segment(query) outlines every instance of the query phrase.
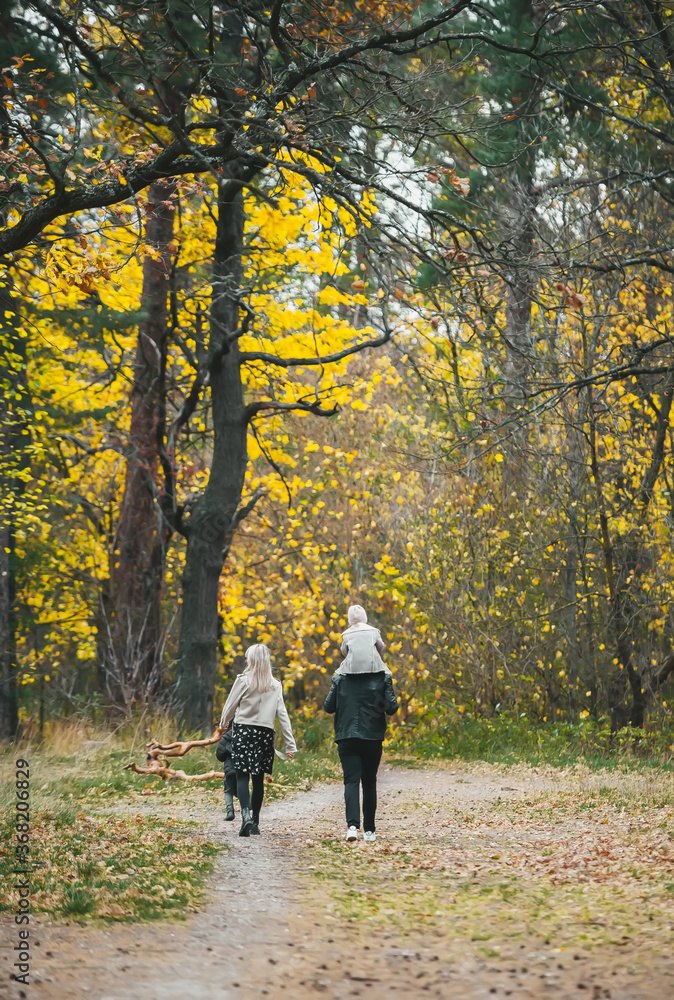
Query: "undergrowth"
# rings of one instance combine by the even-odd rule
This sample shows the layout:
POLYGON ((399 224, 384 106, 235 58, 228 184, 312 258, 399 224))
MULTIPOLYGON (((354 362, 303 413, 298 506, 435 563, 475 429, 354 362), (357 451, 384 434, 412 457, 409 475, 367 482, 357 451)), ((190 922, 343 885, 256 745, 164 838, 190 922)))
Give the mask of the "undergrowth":
POLYGON ((399 726, 391 729, 385 748, 390 755, 426 759, 460 759, 468 761, 481 760, 492 763, 545 765, 567 767, 582 759, 590 766, 597 769, 655 767, 671 768, 674 757, 674 728, 670 725, 660 729, 637 729, 627 726, 612 734, 608 721, 584 720, 578 723, 564 722, 534 724, 525 718, 508 716, 497 716, 493 718, 469 718, 464 715, 451 718, 443 722, 435 720, 423 721, 415 727, 399 726))

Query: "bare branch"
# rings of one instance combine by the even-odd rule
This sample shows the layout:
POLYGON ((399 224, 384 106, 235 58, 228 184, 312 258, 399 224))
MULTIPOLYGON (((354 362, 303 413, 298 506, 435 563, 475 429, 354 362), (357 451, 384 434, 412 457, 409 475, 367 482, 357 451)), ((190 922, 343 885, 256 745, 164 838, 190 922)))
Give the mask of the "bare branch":
POLYGON ((317 416, 328 417, 334 416, 339 410, 337 404, 330 408, 325 408, 321 406, 321 401, 318 399, 311 403, 300 401, 289 403, 278 402, 271 400, 267 400, 257 401, 247 405, 245 409, 245 420, 248 424, 260 411, 285 412, 294 411, 309 412, 317 416))
POLYGON ((673 650, 660 665, 657 670, 650 679, 650 686, 653 691, 659 690, 674 672, 674 652, 673 650))
POLYGON ((232 532, 236 531, 239 525, 252 511, 261 497, 265 495, 265 491, 259 486, 254 492, 249 500, 241 507, 237 511, 233 519, 232 532))
POLYGON ((188 774, 182 770, 173 770, 167 762, 154 759, 146 766, 138 766, 134 761, 124 766, 123 770, 130 770, 137 774, 147 775, 155 777, 159 777, 163 780, 176 781, 186 781, 190 782, 195 781, 218 780, 222 781, 224 777, 224 772, 216 771, 210 771, 205 773, 194 775, 188 774))
POLYGON ((321 366, 319 365, 331 364, 367 349, 381 347, 392 340, 392 331, 388 326, 380 337, 353 345, 331 355, 299 358, 283 358, 267 352, 241 352, 240 359, 242 364, 251 363, 257 361, 262 361, 281 368, 321 366))
POLYGON ((76 28, 75 23, 62 16, 59 10, 41 0, 31 0, 32 6, 48 21, 55 27, 61 36, 67 38, 86 59, 93 73, 110 88, 118 100, 136 119, 158 127, 171 125, 170 117, 161 116, 142 107, 122 88, 118 81, 105 68, 96 50, 86 42, 76 28))
POLYGON ((154 182, 188 174, 203 173, 205 163, 214 168, 233 155, 229 145, 220 144, 199 147, 199 153, 186 153, 183 142, 175 142, 166 147, 152 160, 140 165, 130 166, 123 176, 107 179, 103 182, 72 190, 63 189, 47 197, 24 212, 17 223, 0 232, 0 255, 11 253, 25 246, 38 237, 44 228, 60 217, 91 209, 105 207, 126 201, 129 197, 148 187, 154 182))
POLYGON ((153 760, 159 757, 182 757, 195 747, 204 747, 216 744, 222 736, 223 731, 221 727, 217 727, 212 735, 209 737, 198 740, 178 741, 165 745, 155 741, 151 741, 147 744, 148 752, 148 758, 153 760))
POLYGON ((280 26, 280 17, 282 9, 284 5, 284 0, 274 0, 269 22, 271 36, 283 61, 287 67, 291 58, 291 54, 286 45, 286 37, 285 33, 280 26))

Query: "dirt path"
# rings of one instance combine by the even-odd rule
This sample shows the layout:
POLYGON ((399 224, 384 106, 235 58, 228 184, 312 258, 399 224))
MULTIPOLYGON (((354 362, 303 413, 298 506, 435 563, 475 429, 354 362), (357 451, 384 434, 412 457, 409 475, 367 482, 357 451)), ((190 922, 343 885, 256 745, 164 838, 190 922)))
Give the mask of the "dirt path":
MULTIPOLYGON (((348 917, 339 902, 341 864, 388 863, 391 850, 407 843, 413 859, 422 841, 430 846, 424 872, 408 868, 377 871, 377 892, 392 884, 401 897, 419 890, 419 880, 444 852, 459 873, 464 862, 477 885, 487 856, 493 867, 506 849, 513 823, 471 833, 469 824, 445 821, 443 809, 485 811, 490 816, 505 803, 515 808, 528 796, 559 785, 559 777, 441 770, 408 770, 386 767, 381 771, 378 854, 367 855, 368 845, 345 848, 334 838, 342 832, 342 787, 332 783, 264 808, 262 837, 239 839, 237 822, 223 828, 218 816, 203 816, 215 835, 225 837, 231 849, 219 859, 212 883, 212 897, 206 909, 186 923, 98 926, 57 924, 41 919, 32 932, 34 951, 30 988, 8 983, 9 951, 3 947, 0 998, 39 1000, 211 1000, 324 996, 338 1000, 354 997, 434 997, 477 1000, 497 997, 601 1000, 670 1000, 674 995, 674 960, 643 955, 639 940, 592 950, 569 948, 542 932, 490 942, 491 955, 478 943, 488 935, 452 936, 440 911, 436 920, 400 921, 395 907, 370 918, 348 917), (330 851, 338 851, 334 877, 317 878, 319 867, 330 864, 330 851)), ((535 824, 527 828, 532 850, 542 851, 537 839, 563 845, 569 831, 535 824)), ((341 899, 364 898, 370 890, 344 883, 341 899)), ((585 835, 574 818, 572 835, 585 835)), ((445 886, 453 882, 445 867, 445 886)))

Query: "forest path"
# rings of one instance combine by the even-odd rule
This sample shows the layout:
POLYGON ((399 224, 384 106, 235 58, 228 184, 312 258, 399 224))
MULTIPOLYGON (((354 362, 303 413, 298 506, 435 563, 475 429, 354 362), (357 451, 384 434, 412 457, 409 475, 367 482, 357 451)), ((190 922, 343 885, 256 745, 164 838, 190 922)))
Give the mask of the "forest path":
MULTIPOLYGON (((198 818, 208 836, 225 837, 230 849, 217 859, 208 906, 187 921, 102 927, 36 921, 30 988, 12 982, 5 997, 44 1000, 252 1000, 257 997, 344 1000, 353 997, 432 997, 481 1000, 511 996, 520 1000, 582 998, 586 1000, 670 1000, 674 995, 674 960, 643 952, 644 938, 639 928, 601 946, 574 945, 563 923, 555 939, 544 927, 556 897, 541 895, 540 876, 548 880, 550 870, 535 873, 534 927, 516 934, 519 904, 504 910, 506 892, 493 903, 494 876, 512 886, 534 876, 520 867, 531 859, 545 866, 556 853, 570 851, 575 858, 601 838, 603 867, 611 868, 610 831, 599 816, 547 814, 539 808, 567 782, 563 772, 510 771, 458 765, 458 769, 383 767, 380 773, 379 837, 376 847, 343 845, 342 785, 330 783, 263 807, 261 837, 238 838, 238 821, 222 825, 219 812, 189 813, 179 818, 198 818), (514 818, 531 806, 536 810, 519 825, 514 818), (470 934, 457 929, 464 919, 472 920, 470 934), (462 905, 459 884, 468 892, 462 905)), ((585 797, 620 791, 621 777, 583 778, 585 797)), ((656 911, 658 928, 671 943, 671 911, 656 911)), ((670 871, 673 858, 656 832, 657 859, 670 871)), ((559 919, 605 926, 607 920, 580 914, 559 919)), ((592 888, 593 856, 580 865, 581 877, 592 888)), ((624 851, 634 840, 631 831, 614 831, 624 851)), ((619 898, 626 892, 623 882, 603 886, 619 898)), ((568 796, 576 795, 578 781, 568 781, 568 796)), ((533 905, 530 896, 523 897, 522 910, 533 905)))

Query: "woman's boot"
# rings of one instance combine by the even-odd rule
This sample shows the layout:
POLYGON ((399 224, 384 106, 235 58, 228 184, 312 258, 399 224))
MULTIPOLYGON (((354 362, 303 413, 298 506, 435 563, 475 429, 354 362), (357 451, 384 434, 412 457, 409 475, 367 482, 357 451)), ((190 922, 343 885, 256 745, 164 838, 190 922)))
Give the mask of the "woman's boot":
POLYGON ((240 837, 249 837, 253 826, 253 821, 250 809, 246 808, 241 809, 242 822, 239 834, 240 837))
POLYGON ((252 812, 252 826, 250 831, 251 835, 260 835, 259 824, 259 812, 252 812))
POLYGON ((226 809, 225 818, 226 821, 233 821, 235 818, 235 814, 233 802, 233 794, 229 792, 225 792, 225 805, 226 809))

